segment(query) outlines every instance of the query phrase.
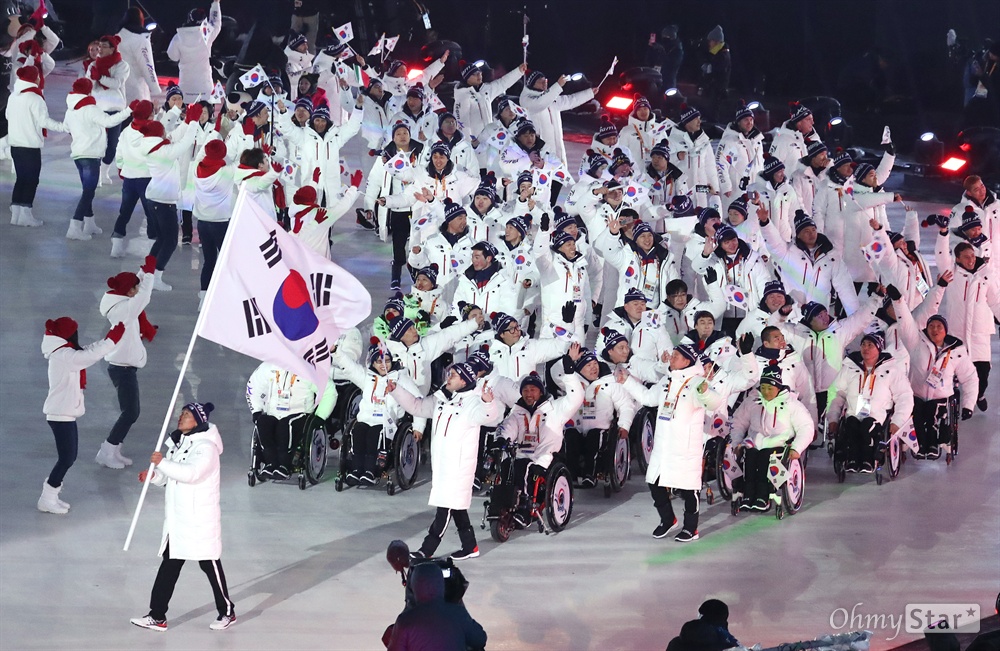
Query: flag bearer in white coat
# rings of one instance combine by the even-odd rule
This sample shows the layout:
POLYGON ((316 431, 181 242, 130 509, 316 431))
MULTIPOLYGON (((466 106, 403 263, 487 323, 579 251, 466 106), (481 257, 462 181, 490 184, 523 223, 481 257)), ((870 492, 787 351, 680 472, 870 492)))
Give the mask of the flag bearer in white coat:
MULTIPOLYGON (((214 409, 214 404, 192 402, 183 406, 176 430, 168 436, 166 455, 156 450, 149 459, 155 468, 149 482, 166 488, 165 503, 165 518, 160 552, 162 560, 150 597, 150 610, 147 616, 130 619, 133 625, 162 632, 167 630, 166 612, 181 570, 186 560, 198 561, 212 588, 218 616, 208 627, 213 630, 224 630, 236 622, 234 605, 229 596, 225 574, 220 560, 222 548, 220 496, 220 456, 224 450, 219 430, 207 420, 214 409)), ((139 474, 139 482, 145 482, 147 470, 139 474)))

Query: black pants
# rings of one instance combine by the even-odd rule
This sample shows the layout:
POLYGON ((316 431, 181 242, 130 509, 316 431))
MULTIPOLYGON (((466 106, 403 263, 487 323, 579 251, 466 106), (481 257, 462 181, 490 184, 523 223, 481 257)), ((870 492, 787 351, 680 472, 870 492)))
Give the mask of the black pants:
POLYGON ((108 374, 117 392, 121 414, 113 426, 107 440, 111 445, 117 445, 123 442, 131 427, 137 420, 140 414, 140 401, 139 388, 137 380, 137 371, 136 367, 109 365, 108 374))
POLYGON ((193 236, 193 229, 192 212, 189 210, 182 210, 181 231, 183 242, 190 243, 193 236))
MULTIPOLYGON (((149 616, 157 620, 165 620, 168 606, 185 560, 170 558, 169 542, 164 551, 163 558, 151 591, 149 616)), ((234 605, 229 597, 227 584, 221 561, 217 559, 198 561, 200 567, 207 576, 212 589, 219 616, 235 616, 234 605)))
POLYGON ((118 217, 111 237, 122 238, 126 237, 126 230, 137 203, 141 203, 147 219, 147 237, 156 238, 156 223, 152 209, 152 202, 146 199, 145 191, 152 178, 146 177, 142 178, 123 178, 122 185, 122 198, 118 217))
MULTIPOLYGON (((696 532, 698 527, 700 507, 698 492, 693 490, 683 489, 674 489, 674 494, 680 496, 684 502, 683 529, 692 533, 696 532)), ((655 507, 663 524, 669 526, 674 522, 675 517, 669 496, 670 489, 654 483, 648 484, 655 507)))
POLYGON ((401 281, 401 271, 407 260, 407 245, 410 233, 411 212, 401 212, 389 211, 389 226, 391 233, 393 252, 393 257, 391 265, 391 280, 396 281, 401 281))
POLYGON ((32 207, 40 177, 41 167, 41 148, 11 147, 10 151, 14 166, 16 175, 11 198, 11 204, 21 206, 32 207))
POLYGON ((782 448, 769 448, 759 449, 747 447, 744 451, 744 457, 743 494, 744 498, 750 501, 758 499, 769 499, 773 486, 767 476, 770 457, 772 453, 781 454, 782 448))
POLYGON ((156 270, 163 271, 177 246, 178 240, 177 213, 175 204, 167 204, 149 201, 153 214, 152 218, 156 221, 156 237, 149 254, 156 257, 156 270))
POLYGON ((607 430, 591 429, 582 432, 576 429, 565 429, 564 438, 569 466, 577 479, 588 478, 594 479, 596 473, 596 465, 604 438, 607 434, 607 430))
POLYGON ((355 422, 352 432, 353 464, 353 470, 360 473, 367 472, 376 473, 376 462, 379 449, 379 440, 383 430, 383 425, 370 425, 359 421, 355 422))
MULTIPOLYGON (((131 117, 123 122, 114 126, 106 128, 107 144, 105 154, 101 161, 108 166, 115 160, 117 147, 121 131, 125 127, 131 125, 131 117)), ((105 111, 109 115, 114 115, 117 111, 105 111)))
POLYGON ((451 520, 454 519, 462 545, 462 551, 472 551, 477 545, 475 534, 467 510, 453 510, 438 506, 435 517, 419 550, 427 557, 433 556, 451 520))
POLYGON ((991 368, 991 363, 987 361, 979 361, 973 363, 977 372, 979 383, 977 400, 981 400, 985 399, 987 389, 989 382, 989 375, 991 368))
POLYGON ((929 448, 950 442, 950 433, 947 420, 947 398, 926 401, 914 396, 913 421, 920 451, 925 453, 929 448))
POLYGON ((204 263, 202 269, 200 279, 201 290, 207 290, 229 225, 229 221, 217 222, 199 220, 198 227, 204 263))
POLYGON ((78 446, 78 430, 76 421, 47 421, 55 438, 58 459, 47 479, 49 485, 55 488, 61 487, 64 476, 77 458, 78 446))
POLYGON ((257 419, 256 426, 264 465, 273 467, 283 466, 288 470, 292 469, 294 452, 300 447, 308 414, 299 413, 279 419, 273 416, 262 414, 257 419))
POLYGON ((842 450, 842 461, 856 465, 867 463, 874 465, 875 437, 881 424, 877 422, 871 417, 867 417, 861 420, 854 416, 847 416, 841 420, 837 435, 843 443, 842 450))
POLYGON ((828 403, 828 391, 822 391, 816 393, 817 410, 819 419, 822 419, 825 415, 828 403))

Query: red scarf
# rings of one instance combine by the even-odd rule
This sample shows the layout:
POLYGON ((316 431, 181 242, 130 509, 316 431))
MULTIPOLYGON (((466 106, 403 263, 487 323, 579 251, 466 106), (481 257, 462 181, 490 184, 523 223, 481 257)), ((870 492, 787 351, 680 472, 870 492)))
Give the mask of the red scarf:
POLYGON ((86 96, 78 102, 74 107, 74 110, 79 110, 84 107, 92 105, 96 105, 96 100, 91 96, 86 96))
POLYGON ((149 150, 147 155, 152 153, 165 146, 170 144, 170 141, 163 139, 159 143, 149 150))
POLYGON ((220 169, 226 166, 226 161, 223 159, 214 159, 204 158, 198 164, 196 172, 197 178, 206 178, 211 176, 217 172, 220 169))
MULTIPOLYGON (((79 371, 80 377, 80 389, 82 390, 86 389, 86 369, 82 369, 79 371)), ((66 343, 58 349, 65 348, 69 348, 72 350, 79 350, 70 343, 66 343)))
MULTIPOLYGON (((25 88, 21 91, 21 94, 28 93, 36 94, 44 100, 44 96, 42 92, 38 86, 29 86, 31 87, 25 88)), ((42 134, 43 138, 47 137, 47 129, 42 128, 42 134)))
POLYGON ((107 87, 100 83, 101 78, 110 76, 110 69, 122 61, 120 53, 117 50, 111 54, 105 57, 99 57, 93 61, 92 68, 97 74, 97 80, 91 76, 95 83, 106 89, 107 87))

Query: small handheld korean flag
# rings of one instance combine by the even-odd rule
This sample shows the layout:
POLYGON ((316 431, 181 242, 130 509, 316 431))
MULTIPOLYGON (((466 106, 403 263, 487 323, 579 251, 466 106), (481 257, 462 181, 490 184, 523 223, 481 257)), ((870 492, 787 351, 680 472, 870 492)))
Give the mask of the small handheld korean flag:
POLYGON ((510 136, 504 129, 500 129, 490 138, 489 145, 494 148, 501 151, 505 150, 511 140, 510 136))
POLYGON ((608 77, 612 75, 619 60, 618 60, 617 56, 615 56, 611 65, 605 76, 606 77, 608 77))
POLYGON ((386 162, 385 167, 391 175, 398 176, 405 173, 412 168, 409 158, 409 156, 402 152, 397 154, 386 162))
POLYGON ((346 43, 354 38, 354 36, 352 24, 349 22, 341 26, 340 26, 335 29, 335 35, 340 43, 346 43))
POLYGON ((642 198, 646 193, 646 189, 640 184, 630 181, 623 191, 623 197, 626 201, 633 202, 642 198))
POLYGON ((776 489, 780 488, 787 480, 788 471, 777 455, 772 454, 769 461, 767 473, 768 479, 776 489))
POLYGON ((736 479, 743 476, 743 470, 737 460, 732 446, 727 446, 724 456, 722 465, 724 474, 731 482, 736 479))
POLYGON ((200 28, 200 32, 203 39, 206 44, 208 44, 210 39, 211 31, 211 27, 207 19, 202 21, 200 28))
POLYGON ((885 126, 883 130, 881 142, 883 145, 892 143, 890 128, 889 126, 885 126))
POLYGON ((239 78, 242 85, 247 89, 256 87, 263 83, 268 78, 262 66, 258 64, 239 78))
POLYGON ((552 179, 551 170, 533 168, 532 172, 533 186, 537 188, 542 189, 550 187, 552 179))
POLYGON ((521 118, 527 118, 528 116, 527 111, 522 107, 514 102, 510 102, 509 105, 510 110, 514 113, 516 117, 521 118))
POLYGON ((877 238, 863 248, 863 252, 868 262, 874 264, 880 262, 884 256, 887 248, 877 238))
POLYGON ((214 102, 221 102, 225 100, 226 96, 225 89, 220 82, 216 82, 211 93, 210 99, 214 102))
POLYGON ((432 112, 437 112, 444 111, 446 107, 436 93, 430 91, 427 95, 428 106, 432 112))
POLYGON ((380 37, 375 45, 368 54, 368 56, 374 56, 382 52, 385 39, 385 34, 383 33, 380 37))
POLYGON ((723 289, 725 299, 731 306, 747 309, 749 302, 749 298, 746 292, 737 285, 733 284, 727 284, 723 289))
POLYGON ((394 49, 399 39, 399 35, 386 39, 385 40, 383 47, 385 53, 392 52, 394 49))
POLYGON ((299 168, 296 164, 289 160, 285 159, 281 173, 282 179, 289 181, 294 181, 299 168))
POLYGON ((911 419, 903 427, 898 430, 896 435, 900 438, 902 444, 915 453, 919 451, 919 442, 911 419))

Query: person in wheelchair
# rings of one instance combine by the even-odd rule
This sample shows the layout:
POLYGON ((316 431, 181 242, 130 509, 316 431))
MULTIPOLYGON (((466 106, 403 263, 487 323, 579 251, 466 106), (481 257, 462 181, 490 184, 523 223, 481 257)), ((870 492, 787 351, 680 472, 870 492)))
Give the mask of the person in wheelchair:
POLYGON ((380 443, 390 428, 394 430, 404 414, 403 410, 388 393, 388 381, 392 380, 413 393, 417 392, 416 385, 399 367, 386 347, 378 339, 373 337, 366 355, 367 368, 363 367, 336 349, 332 353, 332 361, 341 370, 348 380, 361 389, 361 400, 352 433, 353 459, 354 465, 348 472, 344 482, 349 486, 366 485, 375 485, 378 472, 377 461, 380 443))
POLYGON ((760 333, 761 344, 755 351, 755 355, 762 369, 771 366, 776 366, 780 369, 783 381, 789 388, 807 408, 814 422, 818 421, 818 414, 815 391, 812 378, 802 358, 802 354, 788 344, 783 332, 778 326, 771 325, 764 328, 760 333))
POLYGON ((578 411, 571 416, 573 425, 564 430, 567 464, 583 488, 590 488, 596 486, 597 461, 606 437, 616 435, 623 439, 628 439, 631 424, 637 410, 636 403, 620 384, 616 382, 612 370, 607 364, 600 362, 594 353, 587 349, 579 349, 579 358, 572 362, 574 372, 581 378, 584 393, 583 402, 578 411), (610 430, 613 422, 617 423, 616 431, 610 430))
MULTIPOLYGON (((647 309, 649 300, 642 290, 635 288, 629 288, 624 295, 622 306, 615 308, 605 319, 604 328, 624 334, 628 338, 631 348, 637 355, 651 359, 657 359, 662 353, 672 351, 673 344, 665 328, 659 322, 662 315, 661 311, 647 309)), ((595 349, 599 350, 604 348, 604 338, 599 334, 595 349)))
POLYGON ((900 328, 900 334, 910 355, 909 383, 914 396, 913 421, 919 447, 914 456, 918 458, 939 459, 942 445, 949 444, 951 439, 947 414, 949 401, 955 393, 955 383, 961 387, 961 419, 966 420, 972 417, 978 390, 978 376, 963 341, 948 333, 948 322, 943 316, 933 315, 928 318, 924 329, 920 330, 904 300, 898 300, 893 303, 900 328))
POLYGON ((837 441, 835 451, 847 472, 873 473, 875 468, 875 446, 890 409, 893 410, 888 432, 893 435, 911 419, 914 405, 913 392, 905 376, 903 366, 897 363, 890 354, 884 352, 885 345, 883 333, 866 333, 861 340, 860 351, 849 353, 833 385, 834 397, 827 410, 828 428, 837 441))
POLYGON ((306 378, 264 361, 253 373, 247 382, 246 397, 257 433, 263 465, 258 474, 263 479, 287 479, 293 469, 294 454, 303 439, 305 426, 317 404, 317 387, 306 378))
POLYGON ((722 397, 711 389, 705 377, 701 357, 694 347, 679 343, 671 354, 668 374, 648 389, 623 369, 616 371, 616 378, 638 403, 658 409, 652 451, 647 468, 646 478, 660 521, 652 535, 656 538, 664 538, 677 524, 669 494, 670 488, 684 500, 683 530, 674 538, 678 543, 698 540, 699 494, 702 484, 704 422, 706 410, 715 410, 722 404, 722 397))
POLYGON ((533 339, 523 332, 515 317, 503 312, 492 312, 489 317, 495 334, 493 340, 489 342, 489 356, 497 374, 518 382, 541 364, 560 358, 568 349, 572 336, 569 328, 565 328, 565 335, 543 339, 533 339))
POLYGON ((622 334, 612 329, 603 328, 600 334, 605 343, 600 355, 601 360, 608 362, 614 370, 623 369, 643 383, 655 383, 669 370, 668 365, 662 361, 663 357, 653 360, 637 356, 633 352, 627 338, 622 334))
MULTIPOLYGON (((521 397, 512 408, 497 430, 497 436, 518 445, 526 445, 518 454, 515 462, 513 477, 524 477, 523 493, 530 493, 529 487, 535 475, 543 475, 563 445, 563 427, 579 409, 584 399, 584 390, 579 378, 570 367, 565 374, 565 395, 557 399, 551 399, 539 374, 533 372, 522 379, 520 386, 521 397)), ((529 524, 531 504, 522 502, 522 508, 514 516, 518 525, 524 527, 529 524)), ((581 357, 580 345, 574 342, 564 360, 564 369, 570 360, 574 365, 581 357)))
POLYGON ((761 373, 758 397, 745 399, 733 414, 731 430, 732 444, 734 450, 742 447, 744 456, 743 495, 738 506, 740 510, 766 511, 769 507, 769 498, 772 488, 768 475, 769 460, 772 454, 781 456, 786 446, 790 446, 789 459, 797 459, 805 452, 814 436, 814 422, 807 409, 783 381, 780 366, 768 366, 761 373))

